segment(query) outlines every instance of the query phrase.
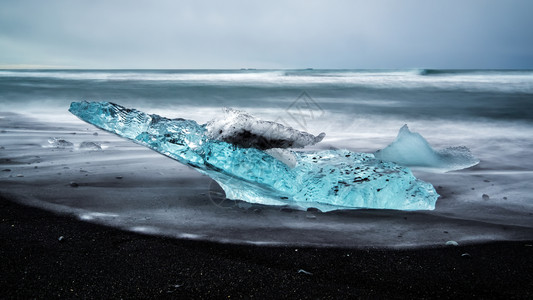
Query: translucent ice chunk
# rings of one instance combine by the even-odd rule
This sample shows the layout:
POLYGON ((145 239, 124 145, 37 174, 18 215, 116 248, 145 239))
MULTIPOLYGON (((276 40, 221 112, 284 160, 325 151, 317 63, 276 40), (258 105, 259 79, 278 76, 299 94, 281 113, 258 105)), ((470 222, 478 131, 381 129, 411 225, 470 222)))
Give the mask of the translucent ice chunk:
POLYGON ((75 145, 74 144, 66 140, 59 138, 49 138, 48 141, 50 147, 63 149, 66 148, 71 148, 75 145))
POLYGON ((209 137, 247 148, 251 147, 260 149, 281 148, 300 148, 320 142, 324 137, 326 133, 322 133, 317 136, 291 128, 275 122, 260 120, 246 113, 229 108, 224 108, 224 115, 209 122, 205 126, 209 137))
POLYGON ((376 160, 373 154, 356 153, 345 150, 332 150, 316 152, 280 152, 277 156, 292 157, 293 163, 283 162, 259 148, 246 148, 216 139, 209 135, 208 125, 199 125, 194 120, 170 119, 145 113, 106 102, 72 102, 70 111, 81 119, 103 129, 127 138, 192 167, 214 179, 224 189, 227 198, 272 205, 292 205, 304 208, 317 207, 324 211, 347 208, 382 208, 407 210, 434 209, 438 195, 432 185, 416 179, 409 170, 394 163, 376 160))
POLYGON ((411 166, 424 167, 436 169, 443 171, 459 170, 473 166, 479 163, 479 160, 475 158, 467 147, 451 147, 440 150, 434 150, 425 139, 418 133, 410 131, 406 124, 400 130, 395 141, 382 150, 378 150, 374 154, 376 158, 386 161, 391 161, 406 166, 411 166))
POLYGON ((85 141, 81 143, 80 142, 79 149, 86 150, 102 150, 102 148, 100 144, 98 143, 86 141, 85 141))

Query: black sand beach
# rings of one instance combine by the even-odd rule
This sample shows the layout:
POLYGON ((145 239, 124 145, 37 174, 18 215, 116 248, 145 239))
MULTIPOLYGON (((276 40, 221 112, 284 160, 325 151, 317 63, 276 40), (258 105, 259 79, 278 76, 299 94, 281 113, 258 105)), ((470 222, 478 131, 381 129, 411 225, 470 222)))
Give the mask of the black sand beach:
POLYGON ((459 297, 478 298, 532 298, 533 292, 533 242, 507 242, 401 250, 372 248, 360 249, 274 247, 247 246, 182 240, 144 235, 88 223, 67 215, 60 215, 14 203, 2 195, 1 201, 0 246, 1 267, 0 291, 2 298, 161 298, 292 298, 301 299, 334 298, 451 298, 459 297))
POLYGON ((1 1, 0 26, 0 299, 533 299, 533 1, 325 1, 1 1))

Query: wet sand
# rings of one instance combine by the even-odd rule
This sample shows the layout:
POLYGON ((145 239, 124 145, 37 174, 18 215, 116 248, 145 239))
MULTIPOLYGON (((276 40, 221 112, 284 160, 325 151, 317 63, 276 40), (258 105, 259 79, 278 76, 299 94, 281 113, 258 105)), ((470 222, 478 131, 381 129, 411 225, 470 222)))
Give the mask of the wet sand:
POLYGON ((460 297, 524 299, 533 297, 533 241, 507 242, 411 249, 390 249, 370 248, 354 249, 299 247, 248 246, 186 240, 139 234, 81 221, 70 215, 59 215, 39 209, 17 204, 2 196, 0 200, 1 221, 0 226, 0 293, 3 298, 151 298, 158 297, 181 298, 257 298, 262 299, 285 298, 309 299, 324 298, 451 298, 460 297))
POLYGON ((296 210, 288 207, 271 206, 228 200, 214 181, 190 168, 146 148, 93 127, 67 114, 62 123, 45 121, 18 114, 1 113, 0 118, 0 192, 17 202, 55 212, 74 214, 78 219, 141 233, 198 240, 240 244, 359 248, 364 247, 388 247, 399 248, 440 246, 451 240, 464 244, 498 241, 517 241, 533 239, 533 205, 528 187, 533 175, 526 163, 523 168, 495 166, 501 157, 490 159, 486 152, 480 165, 468 169, 445 173, 415 172, 417 177, 433 184, 440 195, 434 211, 356 210, 344 210, 328 212, 296 210))
POLYGON ((417 176, 434 184, 441 196, 434 211, 348 210, 333 212, 305 211, 226 200, 221 190, 208 178, 187 167, 130 142, 88 126, 75 120, 61 123, 39 121, 16 114, 3 113, 0 117, 0 239, 0 295, 4 298, 151 298, 155 297, 190 298, 302 298, 432 298, 436 297, 531 298, 533 291, 533 228, 530 221, 533 214, 528 188, 532 175, 527 160, 521 168, 499 166, 500 158, 485 150, 481 165, 469 169, 445 174, 418 172, 417 176), (73 145, 58 145, 47 141, 54 137, 68 141, 73 145), (103 149, 82 148, 84 142, 96 143, 103 149), (445 246, 449 240, 457 241, 460 246, 445 246))

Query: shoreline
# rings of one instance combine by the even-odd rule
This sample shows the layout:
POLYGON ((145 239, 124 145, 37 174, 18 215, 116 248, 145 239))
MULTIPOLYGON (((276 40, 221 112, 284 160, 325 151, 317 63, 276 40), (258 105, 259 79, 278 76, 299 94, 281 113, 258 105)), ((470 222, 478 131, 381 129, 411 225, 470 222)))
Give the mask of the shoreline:
POLYGON ((192 298, 352 298, 356 297, 417 298, 441 297, 528 298, 533 297, 533 241, 505 242, 409 249, 382 249, 378 248, 358 249, 239 245, 200 241, 185 240, 141 234, 81 221, 73 216, 61 215, 16 203, 0 196, 1 223, 0 270, 3 275, 0 282, 3 298, 80 298, 123 298, 183 297, 192 298))

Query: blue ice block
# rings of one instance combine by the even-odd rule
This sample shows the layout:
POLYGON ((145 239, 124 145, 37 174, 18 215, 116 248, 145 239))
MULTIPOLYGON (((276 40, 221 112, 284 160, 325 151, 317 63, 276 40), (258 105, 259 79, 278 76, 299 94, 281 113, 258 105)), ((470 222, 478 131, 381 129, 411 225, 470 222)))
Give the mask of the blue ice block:
MULTIPOLYGON (((409 169, 392 162, 386 162, 376 159, 373 154, 351 152, 346 150, 330 150, 314 152, 283 150, 263 150, 253 147, 245 147, 214 138, 208 133, 207 124, 200 125, 193 120, 177 119, 170 119, 128 108, 109 102, 72 102, 69 111, 81 119, 100 128, 148 147, 181 163, 186 164, 211 177, 224 189, 227 198, 269 205, 290 205, 304 208, 315 207, 325 211, 340 209, 367 208, 409 210, 433 210, 438 196, 432 185, 415 178, 409 169)), ((277 126, 278 130, 290 131, 289 136, 294 136, 294 129, 277 126)), ((324 135, 313 138, 320 140, 324 135)), ((285 135, 276 132, 277 137, 285 135)), ((240 127, 236 123, 233 128, 240 127)))

